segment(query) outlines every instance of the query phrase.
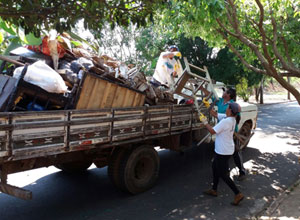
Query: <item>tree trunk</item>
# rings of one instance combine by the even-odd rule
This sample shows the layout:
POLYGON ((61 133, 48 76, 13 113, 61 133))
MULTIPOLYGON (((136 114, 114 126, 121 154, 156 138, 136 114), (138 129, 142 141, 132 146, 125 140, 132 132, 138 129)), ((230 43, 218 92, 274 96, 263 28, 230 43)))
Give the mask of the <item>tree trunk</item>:
POLYGON ((295 87, 290 84, 282 77, 278 75, 274 75, 274 78, 288 91, 294 96, 300 106, 300 93, 295 87))
POLYGON ((260 104, 264 104, 263 97, 263 89, 264 85, 263 87, 264 81, 264 77, 261 81, 260 90, 259 88, 260 92, 260 104))
POLYGON ((255 87, 255 98, 257 104, 259 101, 260 88, 255 87))
MULTIPOLYGON (((290 100, 291 100, 290 93, 288 90, 287 99, 290 100)), ((287 77, 288 81, 289 85, 290 83, 290 77, 287 77)))

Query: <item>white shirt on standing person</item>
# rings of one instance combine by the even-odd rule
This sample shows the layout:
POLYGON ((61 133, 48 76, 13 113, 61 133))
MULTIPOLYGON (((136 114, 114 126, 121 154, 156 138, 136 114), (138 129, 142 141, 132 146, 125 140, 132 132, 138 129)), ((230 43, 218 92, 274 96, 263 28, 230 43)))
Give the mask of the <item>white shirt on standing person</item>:
POLYGON ((232 155, 234 152, 234 146, 233 135, 236 123, 236 121, 235 117, 226 117, 226 114, 222 114, 218 113, 218 117, 219 123, 213 127, 213 129, 216 133, 215 146, 215 151, 217 154, 224 155, 232 155))
POLYGON ((168 86, 166 87, 172 88, 175 83, 175 76, 176 76, 180 77, 183 71, 182 68, 180 61, 175 59, 174 56, 178 56, 181 57, 181 53, 179 51, 177 46, 173 45, 169 47, 169 51, 167 52, 162 52, 159 57, 153 77, 154 79, 163 85, 168 86))

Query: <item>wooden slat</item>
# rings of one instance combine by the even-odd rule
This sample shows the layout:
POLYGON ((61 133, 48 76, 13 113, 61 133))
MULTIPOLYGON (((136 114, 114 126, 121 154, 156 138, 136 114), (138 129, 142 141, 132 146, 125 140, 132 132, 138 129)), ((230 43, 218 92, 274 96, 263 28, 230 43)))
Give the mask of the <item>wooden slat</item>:
POLYGON ((123 101, 122 106, 123 107, 127 107, 127 103, 129 98, 130 92, 130 90, 126 90, 123 101))
POLYGON ((81 91, 80 97, 76 107, 78 109, 86 109, 86 105, 87 106, 90 99, 90 95, 95 84, 96 80, 95 80, 91 77, 93 76, 87 75, 84 81, 83 87, 81 91))
POLYGON ((87 109, 98 109, 100 105, 101 101, 101 96, 104 89, 103 86, 104 83, 103 80, 96 80, 95 84, 94 85, 94 89, 93 87, 92 91, 90 95, 90 98, 87 107, 87 109))
POLYGON ((118 85, 112 84, 111 85, 106 101, 106 105, 103 107, 112 107, 113 105, 114 100, 116 93, 116 91, 118 87, 118 85))
POLYGON ((126 107, 133 106, 134 98, 135 94, 132 90, 131 92, 130 90, 129 97, 126 103, 126 107))
POLYGON ((32 198, 32 192, 27 190, 10 185, 9 184, 1 183, 0 186, 0 191, 5 193, 16 197, 25 200, 31 200, 32 198))
POLYGON ((123 93, 126 88, 121 87, 117 87, 114 98, 113 98, 114 100, 112 104, 112 107, 123 107, 121 106, 123 101, 123 99, 122 101, 123 95, 123 93))
POLYGON ((133 106, 134 108, 137 104, 138 99, 139 95, 140 94, 136 93, 134 95, 132 107, 133 106))
POLYGON ((102 101, 100 105, 100 108, 105 108, 107 105, 107 98, 110 92, 110 89, 112 84, 108 82, 107 82, 103 85, 105 88, 104 93, 102 97, 102 101))
POLYGON ((140 96, 142 97, 140 100, 139 106, 143 106, 145 102, 145 95, 140 96))

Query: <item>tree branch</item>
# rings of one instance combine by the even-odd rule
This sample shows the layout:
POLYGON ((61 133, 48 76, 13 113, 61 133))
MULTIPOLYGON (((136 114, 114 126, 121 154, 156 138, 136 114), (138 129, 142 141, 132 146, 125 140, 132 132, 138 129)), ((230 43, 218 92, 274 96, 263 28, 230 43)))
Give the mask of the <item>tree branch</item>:
POLYGON ((240 51, 236 50, 230 42, 230 41, 227 36, 226 36, 222 30, 218 29, 217 31, 221 34, 226 41, 227 42, 227 46, 232 50, 246 67, 253 71, 258 73, 263 74, 270 75, 265 71, 255 67, 247 62, 244 58, 239 52, 240 51))
MULTIPOLYGON (((258 26, 258 24, 255 20, 248 18, 250 22, 251 25, 255 31, 259 34, 261 34, 259 30, 256 26, 258 26)), ((267 35, 266 38, 271 44, 272 42, 272 41, 267 35)), ((262 42, 262 40, 258 40, 258 38, 256 41, 262 42)))
POLYGON ((300 78, 300 74, 299 73, 291 72, 281 72, 278 74, 284 77, 296 77, 300 78))
POLYGON ((258 5, 260 12, 260 17, 258 26, 260 33, 262 37, 262 45, 264 53, 265 56, 268 61, 268 62, 271 67, 273 64, 272 58, 271 58, 267 48, 266 35, 266 33, 263 27, 264 14, 264 10, 263 6, 260 1, 261 0, 255 0, 257 5, 258 5))
MULTIPOLYGON (((235 28, 235 32, 239 34, 237 36, 236 38, 241 42, 247 46, 254 52, 265 69, 266 70, 266 74, 271 75, 277 74, 277 72, 275 68, 271 65, 270 64, 263 54, 260 52, 258 46, 255 44, 249 39, 238 29, 236 30, 235 28)), ((232 19, 237 20, 237 18, 235 15, 232 19)), ((236 13, 233 13, 233 15, 235 14, 236 16, 236 13)), ((232 0, 229 1, 232 3, 232 0)), ((237 23, 237 21, 234 22, 237 23)), ((226 31, 225 28, 224 30, 226 31)), ((272 64, 272 59, 271 62, 272 64)))
POLYGON ((236 34, 227 29, 219 19, 218 17, 216 20, 217 22, 224 31, 234 37, 238 38, 240 36, 236 34))
POLYGON ((237 31, 239 31, 236 33, 240 34, 239 26, 238 21, 239 20, 235 19, 237 17, 236 8, 234 2, 232 0, 228 0, 229 3, 232 8, 233 25, 233 28, 237 31))
POLYGON ((275 56, 280 60, 283 69, 284 69, 290 72, 294 72, 300 74, 300 69, 298 68, 296 68, 288 64, 281 55, 278 50, 277 45, 277 37, 278 39, 277 32, 277 24, 273 16, 271 18, 273 29, 273 33, 274 37, 273 42, 273 48, 275 56))
MULTIPOLYGON (((293 67, 295 67, 289 54, 288 50, 288 46, 284 36, 282 35, 280 37, 281 41, 282 40, 285 51, 285 54, 288 60, 289 64, 293 67)), ((280 32, 282 33, 282 31, 280 32)))

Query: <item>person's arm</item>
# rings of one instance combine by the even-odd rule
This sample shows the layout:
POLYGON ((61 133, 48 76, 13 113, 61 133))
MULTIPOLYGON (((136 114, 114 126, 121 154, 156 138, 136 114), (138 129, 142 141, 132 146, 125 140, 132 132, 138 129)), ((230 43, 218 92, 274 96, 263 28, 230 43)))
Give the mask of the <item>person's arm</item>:
POLYGON ((207 117, 202 114, 201 115, 199 118, 200 120, 211 134, 215 134, 216 133, 213 128, 212 128, 210 124, 208 124, 207 117))
POLYGON ((162 57, 165 59, 168 58, 173 58, 174 56, 173 52, 165 52, 162 57))
POLYGON ((211 93, 209 91, 202 86, 201 86, 200 90, 206 95, 204 96, 207 96, 211 93))
POLYGON ((214 134, 216 134, 215 130, 213 129, 211 125, 207 123, 206 125, 205 123, 205 126, 209 132, 213 135, 214 134))
POLYGON ((176 52, 165 52, 162 57, 165 59, 168 58, 173 58, 174 56, 181 57, 182 56, 180 52, 178 51, 174 51, 176 52))
POLYGON ((210 113, 213 117, 218 118, 218 113, 213 109, 211 109, 210 113))

